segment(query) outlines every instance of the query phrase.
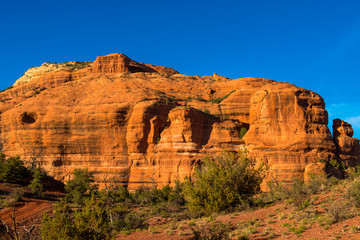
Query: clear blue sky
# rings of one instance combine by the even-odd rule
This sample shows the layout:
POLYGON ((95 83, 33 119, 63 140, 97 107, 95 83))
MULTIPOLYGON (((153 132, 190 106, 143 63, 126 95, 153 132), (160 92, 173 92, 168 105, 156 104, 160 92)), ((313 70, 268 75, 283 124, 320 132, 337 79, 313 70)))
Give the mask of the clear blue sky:
POLYGON ((319 93, 324 99, 331 118, 341 118, 350 122, 354 128, 356 137, 360 138, 360 107, 359 102, 360 58, 360 0, 304 0, 300 1, 278 0, 198 1, 194 0, 170 1, 125 1, 121 0, 83 1, 53 1, 3 0, 0 6, 0 51, 1 89, 7 88, 30 67, 40 65, 46 61, 55 62, 76 61, 93 61, 97 56, 117 52, 123 53, 137 61, 168 66, 188 75, 210 75, 214 72, 232 78, 251 76, 268 78, 280 81, 287 81, 296 85, 319 93))

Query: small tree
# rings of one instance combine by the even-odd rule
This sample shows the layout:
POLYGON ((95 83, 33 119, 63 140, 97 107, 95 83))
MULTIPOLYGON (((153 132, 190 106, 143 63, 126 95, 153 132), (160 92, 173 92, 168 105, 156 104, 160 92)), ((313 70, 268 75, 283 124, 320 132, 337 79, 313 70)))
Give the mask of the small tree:
POLYGON ((42 239, 65 240, 69 240, 76 239, 76 228, 71 217, 70 209, 65 200, 61 199, 59 203, 55 205, 54 209, 54 213, 52 217, 47 214, 44 214, 41 226, 41 231, 42 239))
POLYGON ((193 182, 189 181, 185 182, 184 193, 186 201, 187 199, 189 210, 192 212, 200 212, 208 214, 214 212, 227 211, 231 210, 247 201, 257 193, 260 191, 260 184, 263 178, 263 167, 255 168, 254 164, 243 151, 237 154, 225 152, 214 158, 205 158, 203 165, 196 169, 193 182))
POLYGON ((68 240, 72 239, 76 240, 93 239, 113 239, 115 234, 122 230, 142 228, 146 227, 145 218, 137 213, 129 210, 129 207, 120 203, 110 208, 109 207, 107 202, 96 194, 92 193, 90 197, 84 197, 84 205, 74 212, 72 212, 65 198, 62 198, 60 202, 54 207, 54 214, 44 214, 41 229, 41 234, 43 239, 68 240))
POLYGON ((96 199, 94 195, 90 197, 85 199, 83 208, 79 211, 75 211, 74 216, 74 221, 79 239, 110 239, 113 235, 108 212, 105 203, 96 199))
POLYGON ((43 198, 44 196, 44 190, 43 186, 42 179, 43 176, 41 171, 39 168, 35 168, 33 174, 33 179, 30 184, 29 186, 31 189, 32 194, 39 198, 43 198))
POLYGON ((67 182, 65 186, 65 190, 68 192, 67 197, 68 200, 80 205, 83 203, 83 198, 86 196, 90 196, 91 192, 97 189, 97 185, 93 185, 94 181, 94 177, 92 173, 89 173, 87 169, 75 169, 73 173, 73 178, 67 182))
POLYGON ((19 157, 11 157, 5 160, 5 156, 2 154, 0 157, 0 180, 7 183, 15 183, 26 182, 23 180, 28 178, 30 174, 29 170, 25 167, 23 161, 21 161, 19 157))

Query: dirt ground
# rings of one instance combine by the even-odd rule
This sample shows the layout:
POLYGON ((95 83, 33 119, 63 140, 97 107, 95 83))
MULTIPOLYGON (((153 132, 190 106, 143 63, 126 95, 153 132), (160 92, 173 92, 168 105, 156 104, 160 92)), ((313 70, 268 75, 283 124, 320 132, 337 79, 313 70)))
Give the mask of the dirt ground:
MULTIPOLYGON (((229 214, 213 216, 212 218, 207 217, 176 222, 171 221, 171 219, 153 218, 148 220, 150 227, 146 230, 141 230, 133 232, 127 232, 117 235, 115 239, 119 240, 122 239, 137 240, 144 239, 162 240, 181 239, 193 239, 193 230, 204 231, 215 220, 232 226, 231 239, 238 239, 246 229, 251 229, 247 234, 250 239, 307 239, 312 240, 319 239, 360 239, 360 215, 354 215, 349 218, 336 223, 327 224, 319 218, 313 218, 310 216, 322 216, 325 211, 330 205, 339 200, 342 190, 340 190, 312 196, 310 206, 301 210, 296 210, 291 204, 281 203, 261 209, 250 211, 237 212, 229 214), (301 225, 305 226, 301 233, 294 231, 301 225)), ((42 216, 44 212, 51 212, 54 201, 34 199, 25 197, 16 205, 15 212, 17 222, 19 226, 29 228, 35 225, 35 232, 39 233, 42 216)), ((13 226, 10 216, 12 213, 12 208, 4 208, 0 210, 0 218, 6 222, 9 226, 13 226)), ((61 196, 62 192, 47 192, 48 195, 52 195, 55 199, 61 196)), ((10 189, 1 188, 2 192, 10 189)))

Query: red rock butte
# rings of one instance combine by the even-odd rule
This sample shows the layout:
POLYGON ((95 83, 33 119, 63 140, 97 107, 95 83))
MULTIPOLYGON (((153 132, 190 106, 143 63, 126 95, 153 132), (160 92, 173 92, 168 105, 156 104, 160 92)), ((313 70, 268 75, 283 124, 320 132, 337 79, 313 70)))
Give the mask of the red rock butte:
POLYGON ((351 125, 338 119, 334 121, 334 138, 327 127, 328 116, 323 99, 317 93, 286 83, 254 77, 231 79, 217 75, 199 77, 180 74, 173 69, 157 65, 139 63, 122 54, 112 54, 95 58, 95 62, 46 63, 39 67, 30 69, 9 89, 0 93, 1 133, 3 148, 7 156, 20 156, 30 163, 38 163, 58 180, 67 181, 75 168, 87 168, 94 173, 97 182, 101 185, 110 180, 127 186, 131 190, 143 185, 162 186, 191 175, 196 165, 200 163, 204 156, 213 155, 225 150, 236 151, 246 147, 252 157, 269 165, 267 179, 290 183, 294 178, 307 179, 309 173, 326 171, 324 162, 334 159, 353 165, 359 164, 359 140, 354 138, 351 125))

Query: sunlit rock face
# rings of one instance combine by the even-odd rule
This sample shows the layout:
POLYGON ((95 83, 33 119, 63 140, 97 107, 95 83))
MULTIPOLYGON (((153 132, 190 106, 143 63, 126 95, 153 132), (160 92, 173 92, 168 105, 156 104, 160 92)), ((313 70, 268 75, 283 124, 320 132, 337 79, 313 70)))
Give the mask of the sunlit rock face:
POLYGON ((327 126, 328 122, 328 117, 323 99, 317 94, 311 91, 299 88, 287 83, 279 83, 277 84, 270 84, 264 87, 253 95, 251 100, 250 117, 250 129, 245 138, 246 144, 248 145, 252 155, 258 159, 266 162, 269 166, 268 181, 282 180, 281 181, 289 184, 295 178, 307 178, 307 173, 306 169, 311 169, 311 165, 321 160, 326 161, 335 157, 336 148, 329 130, 327 126))
POLYGON ((360 148, 359 139, 353 138, 354 131, 353 130, 351 124, 348 123, 339 119, 333 119, 333 131, 335 146, 336 144, 338 158, 342 161, 347 165, 352 166, 359 165, 360 148))
MULTIPOLYGON (((289 182, 295 177, 306 178, 308 171, 322 168, 314 164, 320 159, 327 161, 339 155, 342 151, 347 153, 341 140, 336 140, 336 146, 327 126, 328 118, 323 99, 317 93, 285 83, 279 83, 269 79, 253 78, 230 79, 218 75, 199 77, 193 77, 180 74, 174 69, 156 65, 139 63, 122 54, 111 54, 74 68, 59 67, 45 72, 31 72, 36 78, 16 84, 13 88, 0 93, 1 131, 5 153, 10 156, 18 155, 29 162, 36 158, 46 170, 58 180, 67 181, 75 168, 87 168, 94 173, 98 183, 103 186, 104 182, 115 181, 134 190, 142 185, 161 186, 174 182, 192 174, 195 166, 206 156, 213 155, 225 150, 236 151, 246 147, 255 159, 266 162, 269 167, 267 180, 289 182), (244 130, 248 130, 243 138, 244 130)), ((354 157, 353 162, 359 161, 354 157)))

